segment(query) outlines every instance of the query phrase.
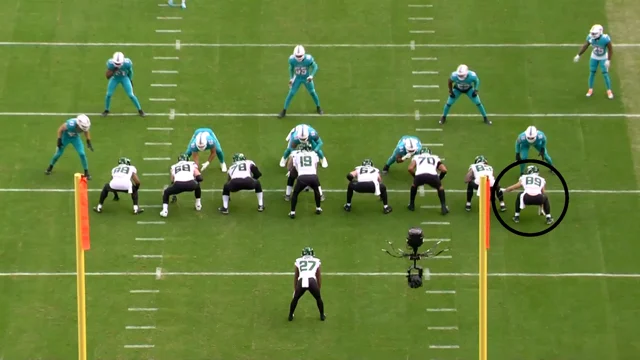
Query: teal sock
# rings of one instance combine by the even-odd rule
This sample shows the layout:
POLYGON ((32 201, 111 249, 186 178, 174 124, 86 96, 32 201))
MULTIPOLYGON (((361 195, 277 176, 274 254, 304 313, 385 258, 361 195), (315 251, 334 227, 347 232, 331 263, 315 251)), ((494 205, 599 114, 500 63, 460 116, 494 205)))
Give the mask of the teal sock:
POLYGON ((609 75, 608 72, 604 72, 603 75, 605 83, 607 90, 611 90, 611 80, 609 75))
POLYGON ((311 94, 311 96, 314 102, 317 107, 320 107, 320 103, 319 98, 316 92, 314 90, 311 94))
POLYGON ((595 76, 595 72, 591 72, 589 78, 588 83, 589 89, 592 89, 594 84, 595 76))
POLYGON ((105 98, 105 110, 109 110, 110 109, 111 97, 112 96, 108 95, 105 98))
POLYGON ((139 101, 135 95, 131 96, 130 97, 130 98, 137 110, 141 110, 141 106, 139 102, 139 101))
POLYGON ((87 159, 86 154, 82 153, 83 154, 79 154, 81 162, 82 165, 84 170, 88 170, 88 163, 87 159))

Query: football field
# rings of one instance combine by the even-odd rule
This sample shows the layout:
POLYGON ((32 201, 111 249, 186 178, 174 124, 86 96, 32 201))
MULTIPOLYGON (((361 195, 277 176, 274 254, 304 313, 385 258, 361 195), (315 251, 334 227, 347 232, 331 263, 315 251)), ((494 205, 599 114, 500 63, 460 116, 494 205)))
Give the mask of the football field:
MULTIPOLYGON (((93 206, 119 157, 128 156, 139 171, 141 215, 133 216, 130 197, 106 201, 102 214, 91 213, 91 249, 86 256, 89 360, 205 360, 468 360, 478 358, 478 205, 466 213, 466 174, 476 155, 484 155, 498 172, 514 161, 515 137, 532 124, 549 138, 548 151, 570 190, 569 211, 556 229, 543 237, 523 238, 508 232, 493 216, 489 257, 489 359, 494 360, 628 360, 639 358, 640 232, 637 211, 640 206, 640 71, 640 2, 629 0, 492 0, 326 0, 318 1, 250 0, 190 1, 186 10, 165 6, 162 1, 17 0, 0 8, 0 112, 2 153, 0 179, 0 360, 69 360, 77 357, 73 174, 82 170, 77 153, 69 146, 49 177, 43 174, 55 149, 57 129, 64 121, 82 112, 90 116, 94 152, 87 150, 91 175, 89 199, 93 206), (195 212, 191 193, 181 195, 166 219, 160 217, 163 187, 170 181, 168 170, 187 146, 195 128, 213 128, 230 166, 233 153, 242 152, 261 168, 266 210, 259 214, 254 192, 233 193, 228 216, 218 213, 225 176, 216 158, 204 173, 202 211, 195 212), (395 164, 384 178, 393 212, 385 215, 376 196, 355 194, 351 213, 344 212, 348 172, 368 157, 381 169, 402 135, 415 135, 445 161, 449 173, 443 181, 450 213, 442 217, 436 192, 428 188, 418 195, 415 212, 407 210, 412 179, 404 164, 395 164), (295 221, 287 216, 290 204, 283 199, 287 172, 278 166, 289 130, 299 124, 310 124, 322 137, 329 167, 317 170, 326 196, 319 217, 311 193, 301 193, 295 221), (314 299, 308 294, 300 301, 294 322, 287 321, 295 260, 304 246, 312 246, 322 262, 326 322, 319 321, 314 299), (438 241, 450 250, 440 257, 420 262, 429 275, 420 289, 409 289, 405 276, 410 263, 382 253, 389 241, 402 248, 409 227, 423 227, 427 249, 438 241), (594 96, 586 98, 590 49, 576 65, 572 61, 593 24, 601 23, 614 42, 610 71, 615 99, 607 99, 602 75, 597 73, 594 96), (288 91, 288 56, 301 43, 320 66, 314 81, 325 114, 320 116, 305 89, 299 90, 284 119, 276 119, 288 91), (104 117, 105 62, 118 50, 134 62, 134 90, 148 116, 142 119, 120 87, 113 97, 110 117, 104 117), (466 64, 481 78, 480 96, 494 125, 486 126, 474 105, 464 96, 453 106, 445 126, 437 124, 448 96, 447 79, 459 64, 466 64)), ((524 209, 519 225, 512 222, 516 194, 507 194, 504 220, 520 231, 537 232, 547 226, 534 209, 524 209)), ((565 199, 559 179, 545 170, 554 218, 559 218, 565 199)), ((516 167, 503 176, 502 188, 517 182, 519 173, 516 167)))

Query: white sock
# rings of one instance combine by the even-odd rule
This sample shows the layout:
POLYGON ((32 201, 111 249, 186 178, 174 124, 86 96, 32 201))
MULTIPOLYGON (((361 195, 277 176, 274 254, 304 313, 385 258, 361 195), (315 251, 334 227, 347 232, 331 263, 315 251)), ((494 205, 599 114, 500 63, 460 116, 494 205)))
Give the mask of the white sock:
POLYGON ((322 189, 319 185, 318 190, 321 196, 323 195, 322 189))
POLYGON ((290 214, 295 214, 295 211, 290 211, 290 214))
POLYGON ((187 0, 182 0, 182 5, 185 5, 186 1, 187 0))
POLYGON ((286 195, 291 195, 292 193, 292 191, 293 187, 291 186, 287 186, 286 189, 286 195))
POLYGON ((547 214, 546 216, 547 218, 551 218, 551 214, 547 214))
POLYGON ((196 198, 195 202, 196 206, 201 206, 201 200, 200 198, 196 198))
POLYGON ((262 192, 255 194, 257 195, 258 203, 259 206, 263 206, 263 192, 262 192))
POLYGON ((517 212, 516 211, 515 216, 519 216, 521 214, 517 212))
POLYGON ((228 208, 228 205, 230 197, 229 195, 223 195, 223 208, 228 208))
POLYGON ((168 211, 168 204, 164 204, 163 202, 162 208, 163 206, 163 211, 169 212, 168 211))
POLYGON ((139 208, 138 205, 134 205, 133 208, 134 212, 137 212, 139 208))
POLYGON ((100 204, 98 204, 97 207, 98 210, 101 210, 102 209, 102 205, 100 204))
POLYGON ((468 206, 471 206, 471 202, 466 202, 467 207, 468 206))
POLYGON ((501 203, 500 201, 500 206, 505 206, 505 204, 503 200, 501 203))
POLYGON ((317 207, 316 210, 321 210, 321 207, 317 207))
POLYGON ((384 205, 383 207, 384 209, 388 208, 388 205, 384 205))

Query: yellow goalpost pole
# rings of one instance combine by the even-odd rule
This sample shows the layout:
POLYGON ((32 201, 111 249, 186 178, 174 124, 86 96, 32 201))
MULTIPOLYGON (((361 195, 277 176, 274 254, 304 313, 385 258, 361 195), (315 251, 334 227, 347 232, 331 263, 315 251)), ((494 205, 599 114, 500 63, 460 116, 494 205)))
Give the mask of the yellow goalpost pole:
POLYGON ((78 331, 78 360, 87 360, 86 311, 86 296, 85 273, 85 251, 90 249, 89 234, 88 195, 87 181, 83 174, 76 173, 74 176, 75 210, 76 267, 77 285, 77 309, 78 331))
POLYGON ((487 271, 487 257, 489 246, 489 237, 491 206, 490 200, 491 196, 491 191, 488 176, 481 177, 478 190, 480 194, 479 198, 479 360, 487 360, 487 346, 487 313, 488 303, 487 284, 488 280, 487 271))

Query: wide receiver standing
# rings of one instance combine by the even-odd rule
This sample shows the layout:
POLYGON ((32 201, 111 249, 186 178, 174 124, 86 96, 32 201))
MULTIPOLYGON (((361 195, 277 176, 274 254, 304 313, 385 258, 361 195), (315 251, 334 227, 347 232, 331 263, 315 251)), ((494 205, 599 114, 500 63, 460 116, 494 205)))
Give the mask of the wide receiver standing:
POLYGON ((296 259, 295 263, 294 288, 293 298, 290 305, 290 309, 288 319, 291 322, 294 318, 294 314, 299 300, 308 289, 316 300, 317 306, 320 314, 320 318, 323 322, 326 318, 324 311, 324 304, 320 294, 321 282, 321 264, 320 259, 316 258, 313 249, 309 247, 305 247, 302 251, 302 257, 296 259))

